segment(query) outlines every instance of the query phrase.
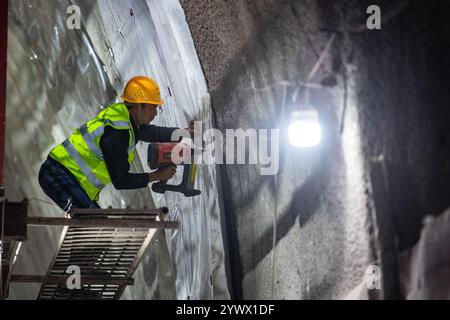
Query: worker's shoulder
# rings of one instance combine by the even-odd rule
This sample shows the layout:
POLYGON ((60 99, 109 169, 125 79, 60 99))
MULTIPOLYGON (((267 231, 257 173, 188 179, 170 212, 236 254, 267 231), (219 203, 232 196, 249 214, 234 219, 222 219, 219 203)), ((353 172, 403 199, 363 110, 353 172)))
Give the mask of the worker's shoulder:
POLYGON ((114 112, 123 113, 127 113, 129 112, 127 107, 126 106, 123 102, 118 102, 111 104, 100 112, 102 113, 109 113, 114 112))
POLYGON ((105 109, 101 111, 97 117, 97 119, 101 121, 106 125, 110 125, 118 129, 130 129, 132 124, 128 108, 122 103, 116 103, 109 106, 105 109))
POLYGON ((126 108, 126 106, 124 102, 122 102, 118 101, 120 102, 115 102, 109 105, 107 108, 118 108, 118 107, 122 108, 126 108))

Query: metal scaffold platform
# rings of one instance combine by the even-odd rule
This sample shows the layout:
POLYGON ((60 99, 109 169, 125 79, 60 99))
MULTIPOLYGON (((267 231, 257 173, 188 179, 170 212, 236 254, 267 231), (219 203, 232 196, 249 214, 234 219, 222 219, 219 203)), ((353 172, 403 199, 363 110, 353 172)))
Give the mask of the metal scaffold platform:
POLYGON ((1 289, 3 299, 7 297, 10 283, 14 282, 31 283, 42 283, 38 298, 40 300, 65 300, 70 299, 93 300, 111 300, 120 299, 127 286, 134 284, 133 275, 138 267, 149 244, 154 234, 157 229, 178 229, 178 222, 164 220, 168 213, 168 208, 136 210, 132 209, 76 209, 71 211, 66 218, 27 217, 27 201, 20 203, 4 203, 4 225, 0 224, 3 230, 2 281, 1 289), (45 276, 27 275, 16 275, 12 273, 14 262, 19 252, 20 244, 27 239, 27 226, 63 226, 57 252, 45 276), (70 270, 79 270, 79 284, 74 287, 70 283, 72 276, 70 270))

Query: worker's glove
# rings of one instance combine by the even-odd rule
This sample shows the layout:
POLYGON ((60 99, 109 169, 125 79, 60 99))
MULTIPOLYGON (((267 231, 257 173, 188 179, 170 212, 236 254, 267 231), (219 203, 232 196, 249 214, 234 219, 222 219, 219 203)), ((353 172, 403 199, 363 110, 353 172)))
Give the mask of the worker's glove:
POLYGON ((176 172, 177 171, 176 166, 171 166, 169 167, 161 168, 154 172, 150 174, 150 178, 151 182, 158 181, 168 181, 171 179, 172 179, 176 172))

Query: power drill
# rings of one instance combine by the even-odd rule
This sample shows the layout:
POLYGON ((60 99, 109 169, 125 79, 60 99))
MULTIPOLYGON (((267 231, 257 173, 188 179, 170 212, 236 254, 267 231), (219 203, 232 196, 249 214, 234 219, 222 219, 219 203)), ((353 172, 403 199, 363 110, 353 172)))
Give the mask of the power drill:
MULTIPOLYGON (((188 197, 194 197, 200 195, 202 191, 194 189, 198 167, 198 164, 187 164, 183 163, 178 165, 183 167, 183 179, 180 185, 169 185, 166 180, 152 184, 152 189, 155 193, 164 194, 168 191, 181 193, 188 197)), ((175 147, 180 147, 181 146, 179 142, 173 143, 151 143, 148 148, 148 164, 151 170, 155 170, 171 166, 176 165, 171 157, 175 147)), ((185 159, 186 154, 181 154, 189 148, 191 153, 191 158, 193 160, 194 150, 185 145, 185 148, 180 148, 181 152, 180 159, 185 159)))

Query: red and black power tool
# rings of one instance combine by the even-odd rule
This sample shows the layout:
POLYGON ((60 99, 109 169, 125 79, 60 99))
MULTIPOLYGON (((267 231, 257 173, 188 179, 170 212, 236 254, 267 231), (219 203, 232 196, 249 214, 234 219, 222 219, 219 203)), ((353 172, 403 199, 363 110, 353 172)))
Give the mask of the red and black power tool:
POLYGON ((188 197, 194 197, 200 195, 202 191, 194 189, 198 165, 196 164, 186 164, 188 163, 175 164, 172 158, 173 151, 177 146, 180 152, 177 156, 181 159, 185 159, 185 156, 191 156, 187 159, 194 159, 194 150, 186 145, 182 145, 185 147, 180 148, 180 143, 177 142, 173 143, 150 143, 148 150, 148 164, 151 170, 155 170, 176 165, 183 166, 183 179, 180 185, 171 185, 167 184, 167 180, 152 184, 152 190, 157 193, 164 194, 168 191, 181 193, 188 197), (184 155, 183 152, 190 152, 190 155, 184 155))

